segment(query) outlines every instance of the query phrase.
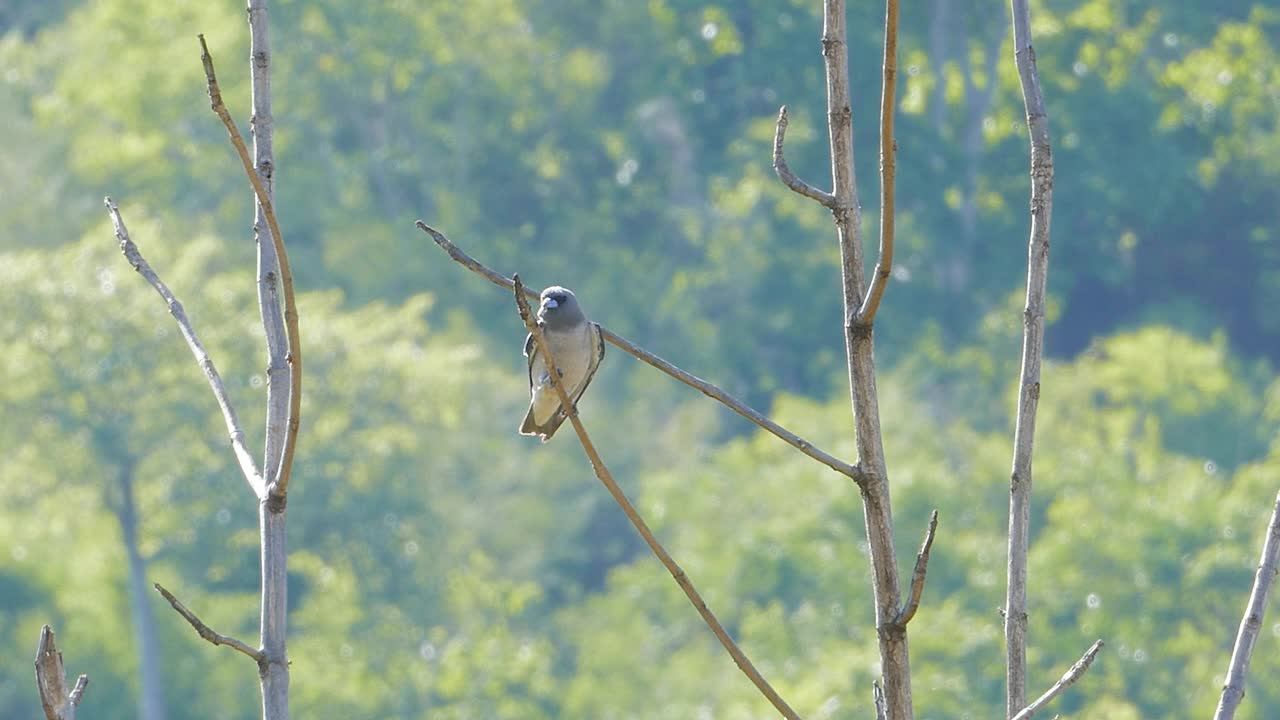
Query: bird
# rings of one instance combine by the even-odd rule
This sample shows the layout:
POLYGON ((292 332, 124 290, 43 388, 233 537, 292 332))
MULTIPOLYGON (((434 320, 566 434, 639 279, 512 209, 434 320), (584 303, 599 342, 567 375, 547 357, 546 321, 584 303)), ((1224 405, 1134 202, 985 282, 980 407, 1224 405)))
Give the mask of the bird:
MULTIPOLYGON (((602 333, 598 325, 589 321, 574 293, 564 287, 552 286, 541 291, 537 320, 561 377, 564 389, 571 403, 575 405, 590 383, 604 356, 605 351, 602 333)), ((521 435, 541 436, 543 443, 550 439, 568 416, 559 399, 534 337, 531 333, 526 339, 523 354, 528 360, 528 373, 531 398, 528 411, 519 429, 521 435)))

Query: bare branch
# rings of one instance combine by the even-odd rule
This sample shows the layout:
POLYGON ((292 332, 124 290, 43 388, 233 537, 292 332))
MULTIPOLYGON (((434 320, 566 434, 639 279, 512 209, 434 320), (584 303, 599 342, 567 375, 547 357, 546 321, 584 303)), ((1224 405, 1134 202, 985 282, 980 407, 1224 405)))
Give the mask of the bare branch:
POLYGON ((89 681, 88 675, 83 674, 79 676, 73 689, 68 693, 66 689, 66 679, 62 653, 56 648, 54 632, 48 624, 42 627, 37 653, 34 664, 37 686, 46 720, 74 720, 76 708, 80 705, 89 681))
POLYGON ((778 177, 788 188, 799 194, 812 199, 828 208, 834 208, 835 204, 834 196, 811 185, 798 178, 790 169, 785 159, 784 152, 784 146, 785 136, 789 121, 785 104, 780 109, 775 132, 773 151, 773 166, 778 177))
POLYGON ((290 388, 287 430, 282 457, 278 468, 270 468, 267 491, 282 506, 287 494, 300 419, 302 361, 297 313, 293 283, 288 257, 269 193, 254 167, 247 148, 236 125, 223 101, 216 77, 213 61, 202 33, 199 37, 202 50, 201 58, 205 73, 212 111, 222 120, 253 188, 260 206, 266 218, 280 270, 289 350, 288 356, 290 388))
MULTIPOLYGON (((878 642, 884 686, 885 708, 887 720, 911 720, 913 714, 909 651, 906 627, 897 623, 902 599, 894 548, 891 500, 884 454, 875 375, 873 324, 858 321, 866 290, 863 266, 861 217, 854 168, 852 112, 849 92, 846 11, 844 0, 824 0, 822 46, 825 69, 828 129, 833 193, 832 212, 840 255, 845 347, 859 469, 864 477, 860 484, 873 580, 872 584, 878 642)), ((896 5, 886 11, 886 27, 896 27, 896 5)), ((892 69, 895 48, 886 46, 887 69, 892 69)), ((889 87, 882 94, 892 100, 889 87)))
POLYGON ((1028 720, 1079 679, 1089 668, 1104 645, 1103 641, 1099 638, 1062 677, 1041 696, 1031 704, 1013 716, 1012 720, 1028 720))
POLYGON ((257 497, 264 497, 265 484, 246 445, 245 437, 223 382, 212 359, 199 339, 182 305, 145 259, 131 239, 116 204, 108 197, 104 201, 122 251, 132 266, 162 297, 208 382, 221 411, 230 437, 232 448, 244 477, 257 497))
POLYGON ((897 618, 897 625, 904 626, 910 622, 918 610, 924 587, 931 548, 935 537, 938 519, 938 512, 935 508, 932 513, 922 546, 918 552, 910 588, 908 601, 897 618))
POLYGON ((265 658, 262 652, 249 646, 240 640, 220 634, 214 631, 182 603, 169 591, 158 583, 154 583, 154 587, 169 603, 196 631, 202 638, 215 645, 227 646, 244 654, 261 664, 265 662, 265 658))
MULTIPOLYGON (((816 447, 807 440, 788 430, 718 387, 687 372, 601 326, 602 336, 608 341, 633 356, 726 406, 741 416, 781 439, 807 456, 862 485, 862 474, 858 467, 840 460, 816 447)), ((415 224, 430 236, 456 262, 500 287, 513 289, 513 280, 483 265, 458 247, 440 232, 420 221, 415 224)), ((537 294, 526 288, 527 297, 536 298, 537 294)))
POLYGON ((70 704, 77 707, 81 704, 89 682, 89 678, 87 674, 81 674, 78 677, 74 687, 68 697, 70 704))
POLYGON ((880 145, 881 201, 879 255, 869 288, 858 312, 857 324, 869 327, 873 322, 892 271, 895 234, 895 204, 896 144, 894 133, 898 15, 898 0, 887 0, 886 11, 881 106, 880 145))
POLYGON ((594 447, 580 418, 576 407, 571 401, 561 382, 556 381, 561 376, 539 324, 535 320, 528 303, 527 293, 517 274, 512 285, 517 306, 522 320, 537 344, 538 351, 546 364, 551 382, 590 462, 598 478, 610 493, 654 554, 669 572, 714 634, 742 671, 782 716, 791 720, 798 720, 798 716, 767 682, 733 640, 706 604, 687 575, 656 538, 617 484, 594 447))
POLYGON ((1231 720, 1245 695, 1245 680, 1256 641, 1261 630, 1264 615, 1277 573, 1277 565, 1280 560, 1280 494, 1278 494, 1268 528, 1249 600, 1239 627, 1220 700, 1214 715, 1214 720, 1231 720))
POLYGON ((1011 0, 1015 60, 1020 79, 1030 140, 1031 214, 1021 373, 1011 477, 1007 589, 1005 627, 1007 658, 1007 712, 1010 717, 1026 704, 1027 564, 1035 423, 1041 389, 1040 378, 1044 336, 1045 300, 1049 253, 1053 182, 1053 161, 1046 113, 1031 41, 1031 24, 1028 0, 1011 0))

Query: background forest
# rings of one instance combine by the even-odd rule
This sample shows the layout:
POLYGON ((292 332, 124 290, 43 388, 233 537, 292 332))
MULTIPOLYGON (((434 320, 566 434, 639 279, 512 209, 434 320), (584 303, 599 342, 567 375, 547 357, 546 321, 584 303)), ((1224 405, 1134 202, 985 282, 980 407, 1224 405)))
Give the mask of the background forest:
MULTIPOLYGON (((470 0, 466 2, 274 1, 272 5, 278 211, 289 242, 308 366, 290 524, 290 649, 294 713, 303 718, 755 718, 770 714, 600 488, 571 436, 543 445, 514 433, 527 401, 519 324, 509 297, 454 265, 412 223, 420 216, 497 270, 576 289, 592 318, 776 415, 785 425, 849 460, 855 456, 843 362, 838 258, 827 212, 777 183, 769 162, 777 107, 791 108, 790 166, 821 186, 828 174, 819 3, 812 0, 470 0)), ((30 666, 41 623, 55 625, 71 671, 90 673, 89 718, 256 718, 259 700, 252 667, 199 640, 149 587, 161 581, 223 633, 253 636, 259 588, 255 504, 239 483, 216 408, 162 304, 121 258, 100 200, 112 194, 149 259, 183 300, 252 427, 261 427, 263 368, 253 282, 252 197, 205 95, 195 33, 208 37, 232 112, 248 117, 243 4, 186 0, 4 0, 0 18, 0 718, 39 715, 30 666), (154 673, 163 694, 144 698, 143 674, 154 673)), ((1030 687, 1043 688, 1097 636, 1109 643, 1088 675, 1053 707, 1067 718, 1205 718, 1214 708, 1280 475, 1280 37, 1280 5, 1273 1, 1043 0, 1032 16, 1057 165, 1047 353, 1037 446, 1030 587, 1030 687)), ((988 718, 1002 713, 1004 562, 1009 463, 1026 260, 1027 147, 1004 1, 927 0, 903 5, 900 44, 897 267, 877 323, 885 443, 904 567, 934 506, 942 516, 923 604, 910 632, 918 718, 988 718)), ((877 658, 861 505, 854 485, 620 352, 610 352, 582 410, 614 473, 760 669, 806 718, 867 717, 877 658)), ((881 3, 853 2, 849 20, 855 147, 868 228, 874 227, 881 3)), ((1239 718, 1280 717, 1280 615, 1269 614, 1239 718)))

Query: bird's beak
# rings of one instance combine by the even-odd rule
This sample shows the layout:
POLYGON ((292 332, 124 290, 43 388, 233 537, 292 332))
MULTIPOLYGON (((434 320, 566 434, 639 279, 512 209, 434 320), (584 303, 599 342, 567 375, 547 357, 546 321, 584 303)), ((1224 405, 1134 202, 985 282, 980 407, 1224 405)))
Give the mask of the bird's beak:
POLYGON ((558 302, 553 298, 549 297, 542 301, 543 307, 547 309, 554 309, 558 307, 558 302))

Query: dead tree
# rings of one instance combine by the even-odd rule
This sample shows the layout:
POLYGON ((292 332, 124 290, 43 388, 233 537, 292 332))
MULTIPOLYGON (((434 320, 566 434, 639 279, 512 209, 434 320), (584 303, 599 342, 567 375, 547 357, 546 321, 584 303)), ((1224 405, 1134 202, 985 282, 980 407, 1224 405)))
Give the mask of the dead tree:
POLYGON ((1041 361, 1043 353, 1045 310, 1054 171, 1047 115, 1031 38, 1029 0, 1011 0, 1015 62, 1021 87, 1030 142, 1030 226, 1022 356, 1011 476, 1006 604, 1004 610, 1007 661, 1006 666, 1006 717, 1026 720, 1086 671, 1103 645, 1097 640, 1059 682, 1030 706, 1026 701, 1027 565, 1035 422, 1041 387, 1041 361))
MULTIPOLYGON (((844 312, 843 325, 858 461, 855 465, 835 458, 716 387, 601 327, 603 337, 615 346, 723 404, 816 461, 851 479, 861 492, 871 557, 876 625, 881 657, 881 678, 871 688, 877 719, 908 720, 913 717, 907 626, 919 608, 937 522, 936 510, 930 519, 905 599, 899 580, 892 537, 893 525, 875 382, 873 326, 892 271, 894 249, 895 159, 894 121, 898 10, 897 0, 887 0, 880 121, 881 212, 878 259, 869 283, 863 271, 863 236, 853 163, 852 112, 849 94, 845 3, 841 0, 824 0, 824 21, 821 45, 826 68, 827 110, 833 191, 824 191, 798 178, 785 163, 784 146, 788 117, 784 106, 778 116, 772 160, 778 177, 790 189, 821 204, 832 213, 840 255, 844 312)), ((1029 42, 1029 14, 1025 0, 1013 0, 1016 58, 1026 91, 1032 140, 1033 207, 1023 379, 1024 396, 1038 400, 1040 356, 1042 352, 1044 285, 1047 263, 1049 195, 1053 183, 1043 103, 1029 42)), ((777 695, 720 627, 689 579, 653 537, 617 486, 591 443, 571 401, 557 385, 557 391, 597 475, 742 670, 784 718, 798 715, 777 695)), ((522 317, 550 367, 555 367, 524 299, 537 294, 475 260, 438 231, 419 220, 418 225, 455 261, 501 287, 514 289, 522 317)), ((1015 464, 1016 491, 1024 494, 1015 510, 1020 514, 1029 500, 1029 468, 1035 405, 1020 402, 1015 464), (1019 462, 1026 464, 1026 475, 1018 475, 1019 462)), ((1099 640, 1051 689, 1030 705, 1020 701, 1008 714, 1021 720, 1031 717, 1085 672, 1102 645, 1099 640)), ((1025 578, 1020 585, 1022 629, 1020 638, 1025 636, 1025 578)), ((1025 577, 1025 532, 1015 541, 1020 548, 1025 577)), ((1025 663, 1017 674, 1025 696, 1025 663)))
POLYGON ((255 234, 257 249, 257 288, 267 359, 268 388, 265 438, 261 471, 249 447, 221 377, 177 298, 145 260, 131 238, 116 204, 108 197, 105 203, 124 256, 164 300, 209 384, 224 419, 238 467, 258 503, 261 574, 260 638, 257 648, 213 631, 170 592, 157 584, 155 589, 210 643, 229 646, 255 660, 261 680, 263 720, 287 720, 288 714, 289 663, 286 646, 286 505, 300 416, 302 360, 296 307, 288 257, 272 203, 274 179, 273 132, 271 110, 270 59, 266 0, 247 0, 251 48, 253 159, 222 99, 212 60, 203 36, 199 37, 211 108, 225 126, 255 194, 255 234))

